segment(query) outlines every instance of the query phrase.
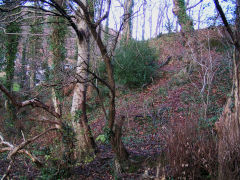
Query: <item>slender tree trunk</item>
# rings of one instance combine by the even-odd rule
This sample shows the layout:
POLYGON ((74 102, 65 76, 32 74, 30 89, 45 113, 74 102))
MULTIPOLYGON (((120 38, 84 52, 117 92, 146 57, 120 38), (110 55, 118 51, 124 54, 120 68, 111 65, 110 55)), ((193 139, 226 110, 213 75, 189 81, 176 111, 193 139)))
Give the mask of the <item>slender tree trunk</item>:
POLYGON ((137 14, 136 27, 136 33, 135 31, 136 35, 136 40, 138 40, 138 35, 139 29, 138 31, 139 21, 139 12, 137 10, 137 14))
MULTIPOLYGON (((89 47, 89 41, 88 37, 89 35, 88 28, 87 24, 85 20, 77 16, 77 20, 78 28, 84 35, 82 39, 78 39, 78 55, 76 72, 77 78, 79 82, 75 85, 72 103, 71 113, 72 117, 72 122, 74 130, 76 134, 76 138, 77 140, 76 144, 77 148, 77 156, 81 158, 85 156, 84 155, 92 153, 95 151, 95 143, 92 136, 88 122, 86 112, 86 102, 87 80, 87 71, 89 59, 89 50, 88 45, 89 47)), ((85 1, 81 1, 85 4, 88 3, 85 1)))
POLYGON ((149 22, 149 26, 150 38, 152 38, 152 12, 153 8, 151 7, 150 11, 149 22))
POLYGON ((123 35, 125 39, 125 41, 127 44, 129 40, 130 40, 132 32, 132 17, 131 19, 133 8, 133 4, 134 4, 133 0, 125 0, 124 5, 124 24, 123 35))
POLYGON ((97 43, 106 66, 107 77, 110 90, 109 109, 109 114, 107 118, 108 121, 107 126, 108 124, 108 129, 111 134, 110 139, 112 147, 119 161, 124 161, 128 160, 128 153, 123 144, 121 140, 121 130, 123 123, 124 118, 119 119, 116 123, 115 121, 115 117, 116 113, 115 106, 115 99, 116 95, 115 82, 114 78, 113 69, 111 61, 111 58, 107 52, 107 49, 102 40, 100 36, 97 32, 95 28, 91 27, 89 27, 94 38, 97 43))
POLYGON ((143 18, 142 31, 142 40, 146 39, 145 38, 145 27, 146 13, 146 8, 147 2, 148 1, 144 0, 143 5, 143 18))

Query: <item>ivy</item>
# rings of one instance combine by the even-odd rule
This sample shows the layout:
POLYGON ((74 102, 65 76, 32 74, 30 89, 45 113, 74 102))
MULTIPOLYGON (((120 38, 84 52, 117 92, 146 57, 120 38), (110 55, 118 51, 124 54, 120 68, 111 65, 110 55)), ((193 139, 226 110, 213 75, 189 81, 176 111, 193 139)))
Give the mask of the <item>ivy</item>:
POLYGON ((53 69, 48 76, 48 78, 53 80, 56 85, 57 83, 57 85, 54 89, 55 91, 56 97, 61 103, 63 100, 63 95, 61 90, 62 88, 62 80, 63 82, 62 76, 63 78, 62 72, 64 69, 64 62, 66 58, 66 53, 65 42, 67 31, 67 27, 66 22, 63 18, 59 17, 51 17, 50 20, 51 23, 52 21, 51 27, 52 25, 52 31, 53 29, 50 39, 50 50, 52 51, 53 57, 53 69))
POLYGON ((185 28, 184 31, 192 31, 193 29, 192 19, 191 19, 189 15, 187 15, 186 10, 185 0, 177 0, 179 8, 179 17, 178 19, 180 24, 182 24, 187 25, 182 28, 185 28))

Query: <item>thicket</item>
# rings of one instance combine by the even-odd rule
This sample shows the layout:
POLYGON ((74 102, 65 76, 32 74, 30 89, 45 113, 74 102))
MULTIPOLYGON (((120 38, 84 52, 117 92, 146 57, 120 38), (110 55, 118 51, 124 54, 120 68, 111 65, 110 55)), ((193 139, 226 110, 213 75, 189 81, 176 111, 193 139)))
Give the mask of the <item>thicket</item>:
MULTIPOLYGON (((127 44, 125 43, 121 43, 119 48, 116 49, 116 52, 113 60, 114 72, 115 79, 119 84, 124 85, 131 88, 138 88, 143 86, 151 82, 155 72, 157 66, 156 65, 156 59, 157 57, 155 49, 154 49, 150 47, 149 46, 147 41, 142 41, 130 40, 127 44)), ((99 67, 100 74, 104 79, 105 73, 105 66, 102 62, 99 67)))

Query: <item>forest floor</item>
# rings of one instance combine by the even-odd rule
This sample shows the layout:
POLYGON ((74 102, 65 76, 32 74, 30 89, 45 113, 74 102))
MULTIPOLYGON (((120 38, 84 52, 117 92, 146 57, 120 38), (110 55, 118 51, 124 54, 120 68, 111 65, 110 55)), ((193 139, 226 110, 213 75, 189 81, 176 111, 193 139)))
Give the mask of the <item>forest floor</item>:
MULTIPOLYGON (((177 118, 177 120, 185 117, 181 112, 173 113, 173 111, 178 111, 177 108, 182 107, 180 96, 181 93, 188 88, 178 87, 180 88, 169 90, 168 87, 172 77, 182 68, 180 64, 177 65, 172 63, 159 70, 161 78, 155 79, 154 82, 143 90, 139 90, 125 93, 117 98, 117 119, 123 114, 126 118, 123 129, 123 141, 130 155, 131 156, 150 157, 152 158, 161 152, 162 144, 160 136, 161 136, 161 130, 166 122, 177 118), (170 117, 170 114, 174 114, 174 117, 170 117)), ((99 151, 96 156, 96 157, 92 162, 84 164, 74 169, 73 176, 69 179, 86 179, 90 180, 105 179, 114 179, 114 173, 113 169, 114 165, 113 161, 114 155, 111 150, 110 145, 104 142, 98 142, 98 147, 99 151)), ((10 177, 13 179, 34 179, 39 177, 39 171, 27 160, 23 161, 19 159, 16 162, 10 173, 10 177)), ((96 137, 103 133, 104 122, 101 116, 90 123, 93 130, 93 133, 96 137)), ((133 173, 122 174, 122 179, 138 179, 142 177, 145 169, 139 169, 133 173)), ((2 156, 0 159, 1 168, 0 169, 0 174, 3 174, 7 167, 9 162, 2 156)), ((148 171, 154 174, 157 168, 153 168, 148 171)))

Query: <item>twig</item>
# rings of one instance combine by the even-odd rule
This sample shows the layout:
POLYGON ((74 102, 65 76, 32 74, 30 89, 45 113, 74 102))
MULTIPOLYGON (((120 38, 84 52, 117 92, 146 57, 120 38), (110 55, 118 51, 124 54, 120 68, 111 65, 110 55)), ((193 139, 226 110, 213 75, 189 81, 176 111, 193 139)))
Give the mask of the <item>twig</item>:
POLYGON ((30 139, 23 142, 19 145, 15 147, 14 148, 8 155, 8 159, 11 159, 18 151, 22 149, 29 144, 42 136, 49 132, 49 131, 58 130, 58 128, 54 127, 55 128, 50 128, 36 136, 30 139))
POLYGON ((2 180, 4 180, 8 175, 12 166, 13 162, 13 160, 11 160, 7 169, 5 173, 1 179, 2 180))

